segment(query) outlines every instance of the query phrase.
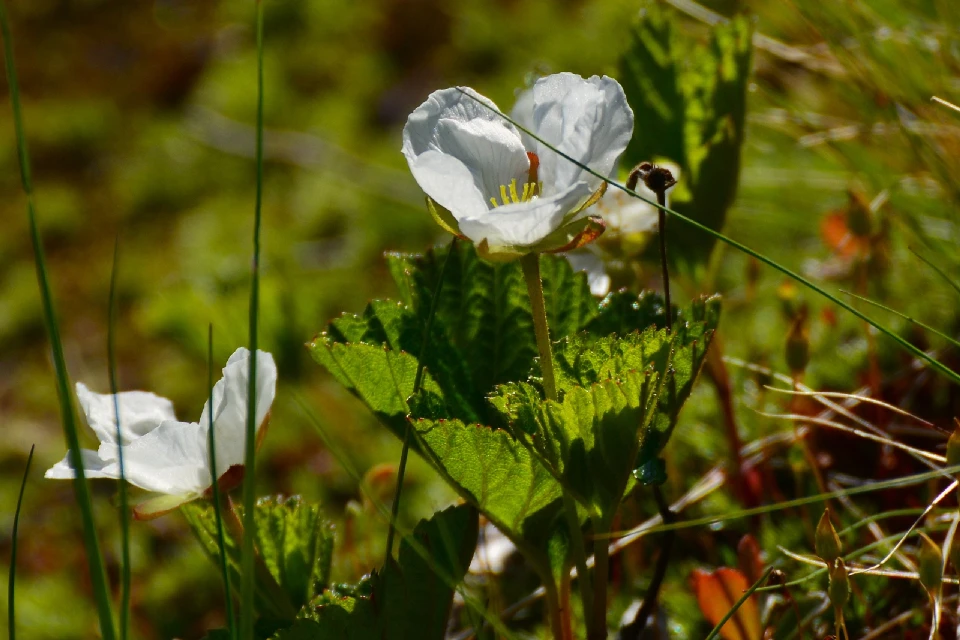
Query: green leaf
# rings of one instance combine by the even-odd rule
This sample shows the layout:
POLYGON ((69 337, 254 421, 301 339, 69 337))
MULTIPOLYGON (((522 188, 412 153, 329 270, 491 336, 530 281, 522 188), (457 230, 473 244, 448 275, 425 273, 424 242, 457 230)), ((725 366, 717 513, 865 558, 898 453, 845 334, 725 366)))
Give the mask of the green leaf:
POLYGON ((703 297, 695 302, 688 308, 682 311, 673 325, 673 341, 670 368, 666 372, 658 402, 656 414, 648 426, 643 430, 641 448, 638 455, 636 467, 640 469, 655 459, 665 446, 679 418, 680 411, 692 391, 693 385, 701 369, 720 318, 720 296, 703 297))
MULTIPOLYGON (((402 416, 406 415, 406 400, 412 393, 416 370, 416 360, 424 346, 423 339, 424 323, 402 304, 391 301, 372 301, 361 316, 345 314, 332 322, 324 332, 307 345, 315 360, 327 367, 345 386, 355 392, 374 410, 394 417, 391 422, 402 427, 402 416), (401 364, 387 361, 403 353, 412 354, 413 372, 406 386, 407 376, 395 377, 396 369, 409 370, 409 363, 401 364), (359 344, 389 349, 395 356, 375 355, 368 349, 354 349, 359 344)), ((424 363, 436 386, 440 388, 451 414, 469 421, 478 419, 478 412, 486 411, 482 396, 477 392, 461 355, 450 343, 441 327, 435 324, 424 351, 424 363)))
POLYGON ((519 544, 530 537, 539 538, 542 532, 534 531, 542 519, 544 510, 553 513, 561 496, 560 486, 552 475, 530 451, 507 431, 476 424, 465 424, 458 420, 434 420, 419 418, 412 422, 419 440, 439 471, 463 498, 475 506, 509 537, 519 544))
MULTIPOLYGON (((299 497, 262 499, 257 503, 254 515, 257 523, 256 545, 267 568, 287 600, 287 607, 292 606, 294 612, 321 592, 328 584, 334 536, 333 526, 325 520, 319 506, 304 503, 299 497)), ((214 512, 211 506, 204 503, 194 502, 181 507, 181 511, 203 547, 214 562, 219 562, 219 553, 214 512)), ((287 615, 278 601, 278 594, 270 593, 266 585, 258 584, 257 602, 259 611, 266 618, 282 619, 287 615)), ((231 579, 235 587, 239 587, 239 550, 235 540, 229 536, 225 540, 231 579)))
POLYGON ((324 594, 304 610, 304 618, 275 636, 276 640, 380 640, 384 637, 399 640, 442 640, 445 636, 455 585, 463 579, 475 549, 478 533, 478 520, 476 511, 468 505, 460 505, 435 514, 430 520, 421 521, 412 534, 412 539, 405 538, 401 543, 397 562, 369 579, 370 595, 357 593, 339 596, 324 594))
MULTIPOLYGON (((477 389, 484 394, 496 385, 525 378, 538 354, 526 285, 518 262, 491 262, 481 259, 471 243, 457 243, 451 254, 448 248, 435 248, 422 256, 395 254, 388 255, 389 268, 407 305, 420 317, 425 317, 444 261, 449 252, 449 262, 437 310, 437 324, 445 327, 450 340, 462 353, 477 389)), ((596 313, 596 304, 590 293, 585 274, 574 272, 568 261, 558 255, 540 255, 546 305, 552 338, 556 340, 579 331, 596 313)))
MULTIPOLYGON (((624 155, 624 164, 631 166, 646 160, 670 159, 681 166, 681 180, 672 193, 672 206, 678 212, 719 231, 734 200, 739 179, 741 149, 744 136, 746 97, 752 53, 752 29, 747 18, 737 17, 725 24, 713 27, 709 43, 701 44, 675 30, 673 16, 657 3, 647 2, 641 19, 635 27, 630 46, 621 58, 620 79, 638 123, 643 123, 644 136, 635 136, 624 155)), ((684 226, 668 225, 671 260, 684 265, 696 266, 706 260, 714 241, 710 236, 684 226)))
MULTIPOLYGON (((501 385, 490 399, 503 424, 534 454, 593 517, 611 521, 639 463, 645 463, 661 452, 677 422, 679 412, 691 390, 719 318, 718 298, 699 300, 678 315, 671 334, 655 326, 617 338, 616 334, 593 340, 587 333, 563 340, 555 347, 554 364, 559 402, 545 401, 539 388, 530 382, 501 385)), ((620 318, 662 317, 662 304, 651 295, 620 318)))
POLYGON ((592 343, 585 335, 569 338, 559 344, 555 354, 555 369, 560 402, 545 400, 529 385, 517 384, 501 387, 491 401, 503 414, 516 433, 530 434, 523 442, 551 471, 592 516, 610 522, 630 481, 641 442, 641 432, 653 417, 662 378, 669 365, 673 339, 664 331, 652 327, 641 333, 634 333, 622 338, 611 336, 592 343))

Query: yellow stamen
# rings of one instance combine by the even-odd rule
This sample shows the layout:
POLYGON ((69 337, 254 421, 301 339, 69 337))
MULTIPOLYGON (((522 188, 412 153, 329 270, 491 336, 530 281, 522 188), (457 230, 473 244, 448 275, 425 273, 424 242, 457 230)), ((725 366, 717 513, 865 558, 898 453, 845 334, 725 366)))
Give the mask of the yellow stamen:
POLYGON ((522 198, 521 198, 524 202, 528 200, 530 196, 531 187, 531 183, 524 183, 523 188, 522 198))
POLYGON ((493 207, 495 208, 499 206, 499 205, 495 197, 490 197, 489 199, 492 204, 493 207))
POLYGON ((509 203, 509 201, 506 186, 504 185, 500 185, 499 190, 500 188, 501 201, 505 204, 509 203))
POLYGON ((516 179, 512 179, 509 187, 509 191, 511 199, 511 202, 515 203, 520 202, 517 190, 517 183, 516 179))

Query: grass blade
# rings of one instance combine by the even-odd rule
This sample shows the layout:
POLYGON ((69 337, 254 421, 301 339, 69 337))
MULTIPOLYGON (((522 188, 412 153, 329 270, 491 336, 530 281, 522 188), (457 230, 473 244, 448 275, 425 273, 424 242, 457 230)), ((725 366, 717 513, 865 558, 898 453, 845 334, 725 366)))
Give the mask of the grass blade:
POLYGON ((925 352, 810 280, 739 242, 694 220, 643 196, 621 184, 601 174, 557 148, 497 109, 481 101, 463 89, 459 89, 461 93, 475 101, 484 108, 493 112, 559 155, 595 177, 633 197, 638 199, 711 236, 771 267, 815 292, 869 324, 891 339, 908 352, 927 363, 934 369, 946 376, 954 383, 960 384, 960 375, 925 352))
POLYGON ((938 330, 903 313, 867 298, 842 289, 841 292, 846 294, 868 304, 883 310, 889 312, 938 336, 949 342, 954 346, 960 348, 960 342, 938 330))
POLYGON ((19 520, 26 483, 34 452, 35 445, 32 444, 25 467, 20 487, 13 523, 8 588, 8 636, 10 640, 15 640, 15 587, 18 534, 19 520))
POLYGON ((243 640, 254 640, 255 551, 254 544, 256 535, 254 474, 255 470, 256 410, 256 377, 258 344, 260 244, 263 180, 263 3, 257 0, 256 7, 257 92, 256 139, 256 192, 253 249, 252 279, 249 316, 250 364, 248 378, 248 401, 244 464, 243 501, 244 533, 241 552, 241 591, 240 636, 243 640))
POLYGON ((960 284, 954 281, 937 265, 911 247, 910 251, 918 258, 933 269, 936 273, 956 291, 960 294, 960 284))
POLYGON ((216 444, 214 424, 213 375, 214 368, 213 359, 213 326, 211 323, 208 328, 208 359, 209 421, 208 431, 209 435, 208 443, 210 454, 210 463, 212 479, 211 488, 217 534, 217 541, 220 557, 220 566, 224 587, 225 603, 228 629, 231 640, 236 640, 236 631, 231 590, 229 580, 222 513, 221 498, 218 481, 215 444, 216 444))
POLYGON ((77 424, 56 314, 54 307, 36 215, 28 151, 23 123, 18 81, 14 62, 11 36, 5 2, 0 0, 0 32, 3 38, 6 73, 13 115, 22 186, 27 199, 27 211, 46 331, 51 344, 62 423, 70 455, 71 465, 75 471, 74 488, 81 514, 84 542, 90 573, 91 584, 97 608, 102 640, 114 640, 115 636, 110 605, 110 595, 95 525, 89 489, 85 479, 77 424))
MULTIPOLYGON (((120 478, 118 491, 121 533, 121 600, 119 618, 119 633, 121 640, 126 640, 129 633, 131 589, 131 571, 129 541, 129 508, 125 470, 123 447, 118 447, 118 462, 120 478)), ((107 345, 110 386, 113 397, 118 443, 122 443, 121 426, 116 368, 115 336, 117 307, 116 298, 116 279, 118 270, 119 248, 119 237, 115 243, 111 273, 108 308, 108 322, 107 345)))

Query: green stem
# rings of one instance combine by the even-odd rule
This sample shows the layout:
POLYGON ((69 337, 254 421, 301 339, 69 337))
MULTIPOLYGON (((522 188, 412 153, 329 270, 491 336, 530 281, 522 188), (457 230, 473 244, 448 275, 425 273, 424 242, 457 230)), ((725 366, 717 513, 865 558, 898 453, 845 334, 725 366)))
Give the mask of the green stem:
POLYGON ((594 522, 594 536, 593 616, 589 631, 589 640, 604 640, 607 636, 607 591, 609 571, 609 526, 598 518, 594 522))
MULTIPOLYGON (((119 445, 117 449, 120 480, 118 490, 121 533, 121 600, 119 622, 119 631, 121 640, 125 640, 129 637, 131 589, 131 572, 129 538, 129 508, 126 481, 123 447, 119 445)), ((115 243, 111 273, 108 303, 108 330, 107 341, 108 363, 111 393, 113 395, 116 426, 117 443, 123 443, 121 428, 116 363, 115 334, 117 305, 116 300, 116 280, 118 271, 119 235, 115 243)))
POLYGON ((208 328, 208 382, 209 404, 210 408, 208 430, 209 438, 208 443, 210 455, 212 501, 214 510, 221 573, 224 589, 226 614, 228 631, 230 640, 236 640, 236 628, 229 580, 222 511, 221 497, 217 472, 216 453, 216 443, 214 426, 213 371, 213 326, 211 323, 208 328))
POLYGON ((520 262, 530 298, 536 339, 540 357, 540 365, 545 395, 548 400, 557 401, 558 399, 554 374, 552 350, 540 271, 539 254, 535 253, 529 253, 520 258, 520 262))
MULTIPOLYGON (((520 258, 520 263, 527 287, 530 300, 536 340, 540 357, 540 366, 546 399, 554 402, 558 401, 553 365, 552 350, 540 271, 539 254, 529 253, 520 258)), ((587 617, 593 609, 586 562, 586 553, 579 518, 574 500, 570 497, 567 491, 563 488, 563 501, 565 514, 570 532, 572 549, 578 573, 578 581, 584 613, 587 617)))

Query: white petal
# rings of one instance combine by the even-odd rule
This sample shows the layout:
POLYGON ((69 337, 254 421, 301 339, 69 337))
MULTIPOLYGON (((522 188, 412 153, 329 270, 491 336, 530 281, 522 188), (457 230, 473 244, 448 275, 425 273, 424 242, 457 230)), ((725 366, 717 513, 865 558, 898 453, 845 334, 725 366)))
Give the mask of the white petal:
POLYGON ((199 494, 188 493, 171 495, 163 494, 155 494, 135 505, 133 509, 134 515, 137 520, 150 520, 161 516, 179 507, 185 503, 200 497, 199 494))
POLYGON ((451 212, 458 221, 461 217, 478 215, 490 207, 489 197, 499 197, 500 185, 508 185, 515 178, 521 186, 526 180, 530 165, 524 147, 514 126, 482 104, 497 109, 493 102, 468 88, 463 89, 471 95, 465 95, 455 87, 434 92, 421 106, 411 113, 404 128, 402 149, 415 179, 427 195, 451 212))
POLYGON ((571 220, 565 216, 592 194, 586 183, 580 183, 569 187, 566 191, 547 197, 538 198, 523 202, 495 208, 479 216, 464 219, 460 221, 461 231, 477 245, 486 239, 491 251, 495 253, 501 249, 528 247, 534 245, 571 220))
MULTIPOLYGON (((117 478, 119 473, 114 474, 111 463, 102 459, 97 452, 81 448, 81 455, 86 478, 117 478)), ((65 458, 46 471, 44 477, 50 479, 73 479, 75 475, 68 452, 65 458)))
POLYGON ((491 524, 487 524, 482 529, 479 543, 468 570, 475 574, 483 574, 487 573, 500 574, 506 569, 507 562, 511 556, 519 551, 512 541, 491 524))
MULTIPOLYGON (((534 127, 534 120, 533 116, 534 106, 534 96, 532 88, 528 88, 521 91, 517 94, 515 102, 510 115, 515 122, 524 128, 532 131, 534 127)), ((525 148, 529 151, 537 152, 537 142, 529 135, 522 130, 518 130, 522 142, 525 148)))
MULTIPOLYGON (((117 393, 120 415, 121 435, 124 442, 128 442, 141 436, 155 428, 164 420, 176 420, 172 403, 167 399, 148 392, 138 391, 117 393)), ((88 423, 101 442, 116 443, 117 432, 116 419, 116 409, 113 395, 91 392, 83 383, 77 382, 76 391, 79 402, 88 423)))
MULTIPOLYGON (((607 234, 627 234, 648 232, 656 228, 658 223, 658 211, 655 207, 616 188, 609 188, 601 199, 595 206, 593 212, 602 216, 607 225, 607 234)), ((642 182, 637 185, 636 191, 656 202, 656 195, 645 187, 642 182)))
MULTIPOLYGON (((245 348, 239 348, 232 355, 223 370, 223 378, 216 383, 213 390, 213 400, 218 476, 225 472, 231 465, 243 464, 248 400, 248 378, 250 362, 250 351, 245 348)), ((257 367, 255 425, 259 431, 274 400, 278 370, 271 354, 258 350, 257 367)), ((204 406, 199 423, 206 433, 209 426, 209 401, 204 406)))
POLYGON ((611 280, 605 269, 603 259, 587 247, 564 254, 575 271, 582 271, 586 272, 589 286, 592 294, 599 297, 605 296, 610 291, 611 280))
MULTIPOLYGON (((207 430, 198 423, 187 423, 175 421, 166 421, 152 431, 128 445, 123 446, 125 478, 133 485, 154 492, 168 494, 200 493, 212 484, 208 461, 207 430)), ((98 452, 100 458, 109 463, 110 477, 119 478, 118 449, 115 444, 102 444, 98 452)))
MULTIPOLYGON (((620 157, 630 140, 633 132, 634 118, 622 88, 615 80, 606 76, 586 79, 571 73, 562 73, 541 78, 534 86, 534 131, 545 141, 604 176, 612 176, 620 157)), ((536 149, 540 160, 540 179, 544 184, 544 193, 548 194, 582 180, 588 181, 593 190, 599 188, 601 181, 539 142, 536 149)))

